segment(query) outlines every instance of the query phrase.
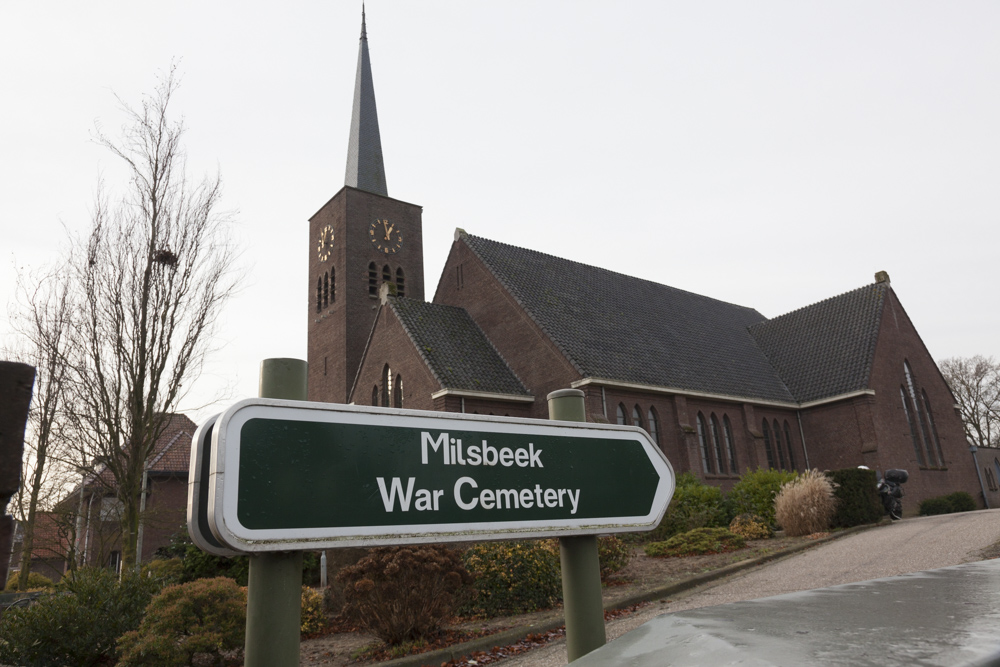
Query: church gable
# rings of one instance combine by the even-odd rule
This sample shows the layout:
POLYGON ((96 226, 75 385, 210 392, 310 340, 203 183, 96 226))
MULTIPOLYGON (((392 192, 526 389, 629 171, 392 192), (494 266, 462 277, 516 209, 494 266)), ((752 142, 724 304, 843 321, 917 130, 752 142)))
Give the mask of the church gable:
POLYGON ((469 235, 460 237, 537 325, 565 355, 583 377, 700 392, 786 402, 794 399, 746 329, 765 318, 757 311, 611 271, 469 235))
POLYGON ((888 287, 886 283, 876 283, 825 300, 750 326, 749 331, 772 364, 797 401, 802 403, 845 394, 868 388, 883 307, 888 287))

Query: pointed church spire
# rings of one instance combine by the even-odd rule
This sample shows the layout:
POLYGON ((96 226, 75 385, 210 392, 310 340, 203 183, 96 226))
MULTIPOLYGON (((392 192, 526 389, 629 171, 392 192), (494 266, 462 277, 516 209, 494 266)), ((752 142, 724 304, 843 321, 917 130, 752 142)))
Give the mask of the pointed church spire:
POLYGON ((367 40, 364 7, 362 13, 362 26, 349 141, 345 185, 385 196, 387 192, 385 174, 367 40))

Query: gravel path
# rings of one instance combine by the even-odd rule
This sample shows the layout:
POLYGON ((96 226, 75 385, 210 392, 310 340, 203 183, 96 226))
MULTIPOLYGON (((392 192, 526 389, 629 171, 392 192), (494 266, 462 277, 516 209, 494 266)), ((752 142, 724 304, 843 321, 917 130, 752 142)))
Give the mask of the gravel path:
MULTIPOLYGON (((607 623, 608 641, 616 638, 660 614, 759 598, 955 565, 980 559, 980 552, 1000 541, 1000 509, 909 519, 845 537, 802 553, 691 591, 671 600, 652 604, 628 617, 607 623)), ((564 639, 502 662, 503 667, 559 667, 567 664, 564 639)))

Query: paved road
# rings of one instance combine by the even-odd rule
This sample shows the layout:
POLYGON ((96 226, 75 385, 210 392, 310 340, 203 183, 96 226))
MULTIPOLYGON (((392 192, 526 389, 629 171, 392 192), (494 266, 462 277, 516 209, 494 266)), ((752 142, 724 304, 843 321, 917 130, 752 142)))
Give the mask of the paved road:
MULTIPOLYGON (((848 536, 777 562, 766 565, 706 586, 665 602, 654 604, 627 618, 611 622, 607 626, 609 640, 618 637, 659 614, 759 598, 955 565, 978 560, 982 550, 1000 541, 1000 509, 909 519, 848 536)), ((558 667, 566 664, 565 641, 557 641, 547 646, 502 662, 503 667, 558 667)))

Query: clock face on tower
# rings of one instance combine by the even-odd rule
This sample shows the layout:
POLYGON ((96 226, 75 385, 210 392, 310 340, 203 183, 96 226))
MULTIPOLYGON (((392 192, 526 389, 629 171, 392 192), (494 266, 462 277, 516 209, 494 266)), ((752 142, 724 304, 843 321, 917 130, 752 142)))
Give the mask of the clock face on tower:
POLYGON ((369 231, 371 241, 379 252, 386 254, 393 254, 399 251, 402 245, 402 236, 397 224, 391 222, 386 218, 384 219, 377 219, 371 223, 369 231))
POLYGON ((329 224, 321 230, 318 241, 317 250, 318 257, 321 262, 327 261, 331 255, 334 239, 334 230, 329 224))

